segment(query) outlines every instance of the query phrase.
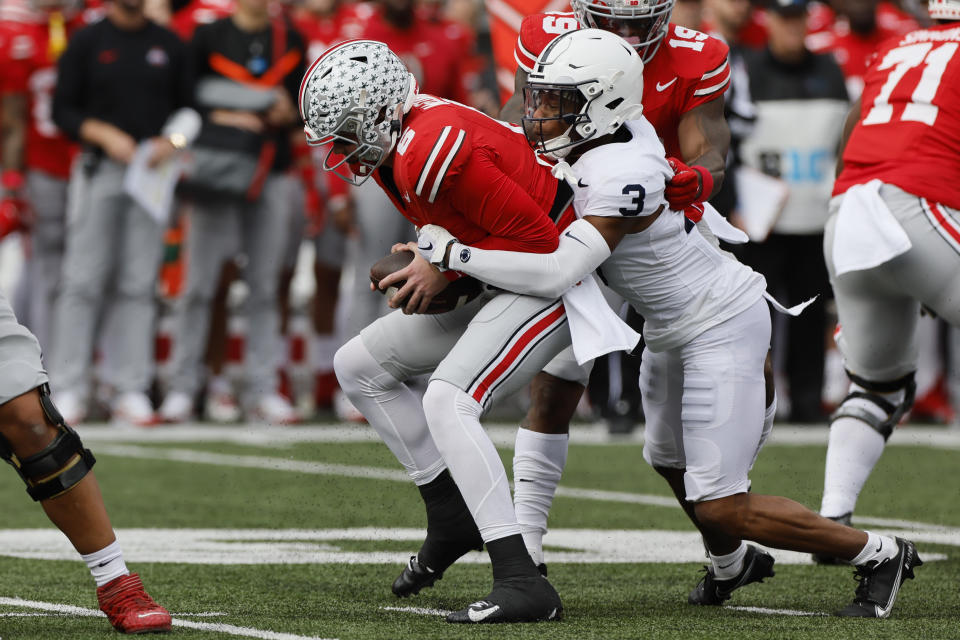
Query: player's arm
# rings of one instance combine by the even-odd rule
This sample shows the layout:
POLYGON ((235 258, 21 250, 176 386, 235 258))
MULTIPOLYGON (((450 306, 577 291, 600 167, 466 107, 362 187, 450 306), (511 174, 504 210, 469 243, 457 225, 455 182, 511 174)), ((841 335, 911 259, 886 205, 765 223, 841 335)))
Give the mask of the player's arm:
POLYGON ((730 129, 724 116, 723 99, 721 95, 682 114, 678 125, 678 136, 683 162, 671 158, 671 163, 676 173, 668 184, 666 195, 668 201, 673 209, 680 210, 693 203, 707 200, 719 190, 725 175, 726 157, 730 142, 730 129))
POLYGON ((597 268, 609 257, 625 235, 643 230, 651 224, 663 209, 662 205, 654 215, 638 218, 587 216, 572 223, 561 235, 557 250, 548 254, 540 254, 478 249, 474 247, 467 248, 457 243, 449 245, 447 251, 447 266, 497 287, 518 293, 550 298, 558 297, 597 268))
POLYGON ((515 76, 515 86, 514 93, 503 106, 499 115, 500 119, 508 122, 519 123, 523 115, 523 89, 526 84, 528 75, 523 68, 518 66, 515 76))
POLYGON ((16 93, 5 93, 2 98, 2 107, 0 107, 0 131, 2 131, 2 164, 5 171, 23 171, 23 158, 27 117, 27 96, 22 93, 16 93))
POLYGON ((838 177, 843 168, 843 161, 842 156, 847 143, 855 127, 859 120, 862 106, 862 96, 855 101, 847 115, 846 119, 844 123, 837 153, 837 159, 835 175, 838 177))

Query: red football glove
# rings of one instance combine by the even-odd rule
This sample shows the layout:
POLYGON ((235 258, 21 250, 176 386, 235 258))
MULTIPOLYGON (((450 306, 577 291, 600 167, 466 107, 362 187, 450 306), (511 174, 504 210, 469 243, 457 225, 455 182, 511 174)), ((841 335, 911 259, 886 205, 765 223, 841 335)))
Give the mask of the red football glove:
POLYGON ((668 158, 669 163, 675 174, 668 182, 665 189, 665 196, 672 210, 681 211, 693 203, 701 202, 707 199, 713 190, 713 178, 709 171, 701 166, 689 167, 680 160, 675 158, 668 158))
POLYGON ((14 232, 28 229, 30 220, 30 211, 26 202, 21 199, 12 197, 0 199, 0 239, 14 232))

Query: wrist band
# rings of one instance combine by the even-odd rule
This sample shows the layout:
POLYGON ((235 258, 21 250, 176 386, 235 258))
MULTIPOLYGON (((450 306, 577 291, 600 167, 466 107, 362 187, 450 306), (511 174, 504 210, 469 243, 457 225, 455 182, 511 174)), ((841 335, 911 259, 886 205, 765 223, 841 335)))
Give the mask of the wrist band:
POLYGON ((709 170, 702 166, 698 165, 690 168, 699 174, 701 178, 701 190, 697 195, 698 201, 705 201, 709 199, 714 187, 714 180, 712 175, 709 170))

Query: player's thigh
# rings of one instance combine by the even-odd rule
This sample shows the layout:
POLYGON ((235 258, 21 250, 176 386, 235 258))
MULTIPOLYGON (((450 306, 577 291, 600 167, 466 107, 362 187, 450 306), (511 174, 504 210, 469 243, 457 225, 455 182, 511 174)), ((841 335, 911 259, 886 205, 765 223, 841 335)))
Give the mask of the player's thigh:
POLYGON ((639 376, 639 383, 645 420, 643 457, 651 466, 681 469, 686 466, 681 415, 683 388, 683 366, 678 349, 656 353, 645 347, 642 355, 639 376))
POLYGON ((886 265, 836 275, 832 259, 834 227, 835 218, 830 218, 825 231, 825 255, 837 309, 839 329, 837 336, 837 345, 844 358, 845 367, 853 373, 868 380, 881 381, 897 379, 916 369, 917 357, 916 329, 920 305, 891 278, 886 265))
POLYGON ((484 305, 472 320, 463 335, 431 377, 451 383, 470 395, 487 410, 497 399, 509 396, 527 384, 545 365, 570 344, 570 334, 562 301, 501 292, 484 305))
POLYGON ((683 392, 681 413, 686 470, 684 479, 687 499, 693 501, 716 499, 747 491, 749 487, 748 473, 761 443, 765 409, 765 387, 763 367, 770 339, 770 315, 766 302, 761 299, 742 313, 704 332, 681 348, 683 367, 683 392))
POLYGON ((379 318, 359 332, 364 345, 373 357, 389 372, 400 381, 415 376, 431 373, 458 342, 471 320, 484 305, 482 296, 456 310, 447 313, 430 315, 420 314, 406 315, 399 309, 379 318))
POLYGON ((594 359, 582 365, 579 364, 574 354, 572 345, 564 349, 556 356, 543 368, 543 372, 563 380, 577 383, 583 386, 587 385, 594 363, 594 359))

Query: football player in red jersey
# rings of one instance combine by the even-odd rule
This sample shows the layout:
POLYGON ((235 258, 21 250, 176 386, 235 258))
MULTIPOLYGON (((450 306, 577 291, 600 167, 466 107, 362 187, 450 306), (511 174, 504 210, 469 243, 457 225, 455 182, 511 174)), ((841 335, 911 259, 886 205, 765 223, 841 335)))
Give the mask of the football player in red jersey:
POLYGON ((911 407, 915 390, 914 375, 917 365, 917 323, 923 306, 954 326, 960 326, 960 185, 960 159, 960 0, 930 0, 928 9, 934 25, 885 42, 864 75, 864 92, 849 114, 845 130, 847 137, 825 233, 824 254, 836 299, 840 328, 838 343, 851 382, 849 393, 831 418, 821 515, 848 522, 859 495, 898 421, 911 407))
MULTIPOLYGON (((342 388, 384 440, 418 486, 427 508, 428 529, 425 542, 393 585, 394 594, 405 597, 433 584, 458 557, 485 544, 493 563, 494 585, 488 597, 448 616, 449 622, 519 622, 559 619, 562 609, 558 594, 537 569, 523 544, 502 462, 479 421, 490 404, 527 384, 532 376, 570 342, 564 302, 494 291, 438 316, 416 314, 458 274, 449 271, 398 310, 378 319, 336 352, 334 366, 342 388), (411 376, 433 372, 422 402, 405 383, 411 376)), ((416 92, 416 83, 397 55, 380 42, 363 40, 344 43, 324 53, 308 71, 301 86, 299 101, 309 143, 333 146, 322 166, 327 171, 351 171, 343 176, 356 185, 372 177, 406 219, 415 225, 438 224, 480 246, 540 253, 553 251, 559 242, 555 219, 568 209, 570 195, 530 149, 521 130, 462 105, 416 92)))
MULTIPOLYGON (((518 122, 522 114, 522 90, 539 54, 557 35, 586 26, 615 32, 633 45, 644 61, 643 113, 659 135, 675 172, 664 195, 673 210, 682 210, 715 194, 723 179, 730 134, 725 118, 722 97, 730 82, 727 45, 715 37, 668 22, 675 0, 572 0, 573 13, 544 13, 524 17, 514 55, 519 65, 515 77, 516 91, 501 111, 501 118, 518 122)), ((547 529, 547 516, 566 458, 569 426, 589 375, 589 367, 580 367, 573 362, 568 350, 535 377, 531 386, 532 404, 524 424, 518 432, 514 461, 514 476, 525 480, 515 483, 515 501, 520 522, 529 551, 537 564, 543 563, 542 538, 547 529)), ((655 469, 664 477, 691 520, 700 528, 691 503, 685 500, 684 469, 655 465, 655 469)), ((766 391, 765 431, 770 429, 777 408, 769 356, 765 367, 766 391)), ((721 604, 722 599, 710 596, 711 590, 701 589, 702 583, 689 594, 691 604, 721 604)), ((761 578, 750 566, 741 567, 738 587, 761 578)), ((699 221, 699 212, 691 212, 690 217, 699 221)), ((745 545, 736 561, 741 564, 745 545)))

